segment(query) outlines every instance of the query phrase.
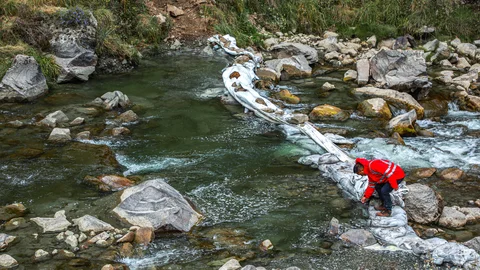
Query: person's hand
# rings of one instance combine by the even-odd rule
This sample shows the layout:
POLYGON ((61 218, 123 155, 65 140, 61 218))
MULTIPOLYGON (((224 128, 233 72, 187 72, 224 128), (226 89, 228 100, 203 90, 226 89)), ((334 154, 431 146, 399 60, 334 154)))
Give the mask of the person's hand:
POLYGON ((362 202, 360 203, 366 203, 368 199, 366 197, 362 197, 360 201, 362 202))

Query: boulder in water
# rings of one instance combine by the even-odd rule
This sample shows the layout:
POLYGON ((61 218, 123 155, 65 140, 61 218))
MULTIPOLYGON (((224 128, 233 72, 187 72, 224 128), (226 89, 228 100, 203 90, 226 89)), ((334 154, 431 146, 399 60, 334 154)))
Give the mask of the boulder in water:
POLYGON ((337 120, 344 121, 348 119, 350 115, 349 113, 337 107, 330 105, 326 104, 315 107, 309 114, 309 119, 313 121, 324 120, 337 120))
POLYGON ((276 59, 267 61, 265 63, 266 66, 274 70, 279 74, 281 74, 281 80, 287 80, 291 79, 298 78, 310 77, 312 73, 312 68, 308 64, 306 58, 302 55, 296 55, 298 56, 293 56, 289 58, 276 59))
POLYGON ((466 225, 467 221, 466 215, 456 209, 457 208, 451 207, 445 207, 442 212, 442 214, 439 220, 439 225, 449 228, 458 228, 462 227, 466 225))
POLYGON ((161 179, 156 179, 144 182, 139 185, 124 190, 121 196, 121 202, 113 211, 120 219, 132 225, 136 225, 142 227, 151 227, 155 230, 163 229, 166 230, 175 230, 187 232, 202 219, 202 215, 198 213, 180 193, 161 179))
POLYGON ((381 98, 372 98, 374 99, 369 99, 362 102, 358 105, 358 109, 364 116, 369 117, 387 119, 387 120, 391 118, 392 114, 386 101, 381 98))
POLYGON ((80 231, 85 232, 92 231, 96 233, 99 232, 107 231, 112 230, 115 228, 114 227, 107 223, 97 218, 90 215, 85 215, 81 217, 76 219, 73 219, 73 223, 78 226, 80 231))
POLYGON ((30 220, 34 222, 38 225, 43 228, 43 233, 50 232, 56 232, 65 231, 71 224, 66 218, 64 209, 55 213, 54 218, 44 218, 36 217, 38 218, 33 218, 30 220))
POLYGON ((461 169, 457 168, 448 168, 439 172, 439 174, 440 177, 445 180, 457 181, 457 180, 461 179, 464 174, 464 173, 461 169))
POLYGON ((307 45, 299 43, 290 43, 281 43, 272 47, 270 51, 274 54, 276 58, 288 58, 292 56, 299 55, 303 55, 307 60, 309 64, 313 64, 318 62, 318 54, 317 50, 307 45))
POLYGON ((408 185, 409 191, 405 196, 405 210, 409 219, 417 223, 424 224, 428 224, 437 221, 440 216, 442 212, 443 203, 433 189, 425 185, 419 184, 411 184, 413 185, 408 185))
POLYGON ((66 128, 54 128, 51 133, 48 139, 49 141, 60 142, 64 142, 69 141, 71 140, 70 129, 66 128))
POLYGON ((416 136, 415 124, 417 119, 417 116, 415 110, 412 110, 404 114, 399 115, 390 120, 388 124, 387 129, 392 133, 396 132, 400 134, 402 137, 407 136, 416 136))
POLYGON ((17 55, 14 60, 12 66, 7 71, 0 84, 0 102, 22 102, 31 101, 47 93, 48 89, 46 79, 41 70, 39 65, 33 57, 24 55, 17 55))
POLYGON ((14 258, 7 254, 1 254, 0 257, 0 268, 3 269, 7 269, 16 268, 18 265, 18 263, 14 258))

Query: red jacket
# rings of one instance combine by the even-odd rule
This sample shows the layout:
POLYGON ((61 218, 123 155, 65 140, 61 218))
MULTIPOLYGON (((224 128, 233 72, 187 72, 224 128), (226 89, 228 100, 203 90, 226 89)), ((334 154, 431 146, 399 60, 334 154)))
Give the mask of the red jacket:
POLYGON ((355 163, 359 163, 364 166, 364 173, 368 176, 369 182, 368 186, 364 194, 367 199, 371 197, 375 189, 375 184, 389 183, 393 189, 397 189, 398 185, 397 180, 405 178, 405 173, 401 167, 388 160, 383 160, 379 159, 369 160, 362 158, 357 158, 355 163))

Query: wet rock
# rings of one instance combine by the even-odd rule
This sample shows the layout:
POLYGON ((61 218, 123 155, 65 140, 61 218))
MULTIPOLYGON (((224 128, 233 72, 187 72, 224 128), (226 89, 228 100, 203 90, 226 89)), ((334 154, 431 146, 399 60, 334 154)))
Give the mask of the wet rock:
POLYGON ((81 125, 85 123, 85 119, 81 117, 78 117, 76 118, 72 121, 70 123, 71 126, 76 126, 81 125))
POLYGON ((20 217, 24 216, 27 212, 27 208, 22 204, 20 203, 17 203, 13 204, 7 205, 3 207, 0 207, 0 221, 7 221, 13 218, 20 217))
POLYGON ((85 215, 81 217, 76 219, 73 219, 73 223, 78 226, 80 231, 85 232, 93 231, 94 233, 112 230, 115 228, 111 225, 90 215, 85 215))
POLYGON ((287 121, 288 122, 294 124, 301 124, 307 122, 309 120, 308 115, 304 114, 290 114, 287 116, 290 116, 286 119, 287 121))
POLYGON ((120 91, 116 91, 112 92, 108 92, 101 96, 100 101, 103 106, 106 110, 112 110, 116 108, 121 108, 125 109, 131 106, 132 104, 130 100, 127 95, 124 94, 120 91))
POLYGON ((41 227, 42 227, 44 233, 49 232, 54 232, 65 231, 71 224, 66 218, 64 209, 55 213, 54 218, 32 218, 31 220, 41 227))
POLYGON ((390 141, 394 144, 399 145, 405 145, 405 143, 402 137, 398 132, 394 132, 391 136, 392 141, 390 141))
POLYGON ((16 237, 14 236, 8 235, 4 233, 0 233, 0 251, 2 251, 6 249, 8 247, 15 241, 16 237))
POLYGON ((228 261, 223 265, 223 266, 218 269, 220 270, 236 270, 241 268, 241 266, 237 259, 232 259, 228 261))
POLYGON ((477 223, 479 220, 480 222, 480 208, 473 207, 471 208, 465 207, 459 208, 461 207, 455 207, 456 209, 466 215, 467 223, 471 224, 473 223, 477 223))
POLYGON ((70 259, 75 258, 75 254, 74 253, 67 250, 62 250, 64 249, 60 250, 56 253, 52 252, 53 258, 55 259, 62 260, 66 260, 70 259))
POLYGON ((425 179, 430 177, 437 171, 436 168, 419 168, 411 171, 409 176, 415 179, 425 179))
POLYGON ((364 87, 360 88, 355 88, 353 92, 354 94, 363 95, 371 97, 378 97, 383 99, 390 103, 392 103, 398 106, 405 108, 409 110, 414 109, 419 119, 422 119, 424 114, 424 109, 412 96, 407 93, 405 93, 390 89, 383 89, 372 87, 364 87))
POLYGON ((326 104, 315 107, 309 114, 309 119, 312 121, 333 120, 337 120, 344 121, 348 119, 350 115, 349 113, 337 107, 326 104))
POLYGON ((7 254, 1 254, 0 257, 0 269, 9 269, 16 268, 18 265, 18 263, 14 258, 7 254))
POLYGON ((153 228, 149 227, 139 227, 135 232, 134 242, 137 244, 146 245, 147 245, 151 242, 152 242, 155 236, 153 228))
POLYGON ((73 235, 68 235, 65 240, 65 243, 69 245, 72 249, 75 249, 78 245, 78 239, 73 235))
POLYGON ((278 98, 281 100, 286 102, 290 104, 296 104, 300 103, 300 98, 290 93, 288 90, 284 89, 285 90, 281 90, 278 94, 278 98))
POLYGON ((425 185, 419 184, 411 184, 413 185, 408 185, 409 191, 405 196, 404 200, 405 202, 405 210, 409 219, 417 223, 422 224, 427 224, 435 222, 440 217, 442 210, 442 202, 438 198, 434 191, 429 187, 425 185))
POLYGON ((321 89, 325 91, 330 91, 335 89, 336 88, 335 85, 332 84, 328 82, 326 82, 322 85, 321 89))
POLYGON ((298 55, 302 55, 305 57, 309 64, 313 64, 318 62, 318 54, 317 50, 307 45, 299 43, 290 43, 281 43, 272 47, 270 51, 274 56, 276 58, 287 58, 298 55))
POLYGON ((329 225, 328 233, 335 236, 339 234, 339 227, 340 227, 338 219, 337 219, 333 217, 330 222, 329 225))
POLYGON ((124 190, 121 196, 121 203, 112 211, 123 220, 132 225, 136 225, 142 227, 152 227, 156 230, 162 228, 167 230, 172 229, 182 231, 188 231, 202 219, 202 215, 196 212, 184 198, 181 194, 161 179, 156 179, 141 183, 141 184, 124 190))
POLYGON ((351 229, 341 235, 340 237, 344 242, 356 245, 365 246, 367 246, 372 245, 376 243, 376 241, 374 237, 370 232, 363 229, 351 229))
MULTIPOLYGON (((73 258, 75 259, 71 259, 68 263, 69 268, 73 267, 76 268, 83 267, 87 267, 91 265, 91 263, 89 259, 85 258, 73 258)), ((67 268, 64 266, 63 266, 63 267, 67 268)))
POLYGON ((392 114, 386 101, 380 98, 372 98, 374 99, 369 99, 362 102, 358 105, 358 109, 364 116, 369 117, 387 119, 391 119, 392 115, 392 114))
POLYGON ((33 57, 24 55, 16 55, 11 67, 7 70, 0 84, 0 102, 20 102, 31 101, 47 93, 48 89, 46 79, 41 70, 39 65, 33 57))
POLYGON ((478 253, 480 253, 480 236, 478 236, 464 243, 463 244, 468 247, 474 250, 478 253))
POLYGON ((122 243, 120 248, 119 252, 122 257, 132 257, 134 253, 134 249, 133 245, 129 242, 124 242, 126 243, 122 243))
POLYGON ((444 170, 442 170, 439 174, 439 175, 442 179, 447 180, 456 181, 461 179, 464 174, 464 173, 461 169, 457 168, 448 168, 444 170))
POLYGON ((415 110, 412 110, 407 113, 399 115, 390 120, 388 124, 387 129, 392 133, 396 132, 400 134, 402 137, 409 136, 416 136, 417 134, 415 129, 415 125, 417 118, 417 116, 415 110))
POLYGON ((370 60, 370 72, 374 80, 388 88, 399 90, 413 91, 415 89, 426 89, 432 87, 426 75, 426 65, 422 51, 412 51, 382 50, 370 60))
POLYGON ((121 176, 111 175, 103 175, 105 176, 94 177, 90 176, 86 176, 84 179, 85 182, 89 184, 96 185, 99 190, 107 192, 110 191, 115 191, 122 190, 128 187, 134 186, 135 182, 126 178, 121 176))
POLYGON ((358 75, 357 80, 357 84, 360 85, 364 85, 368 83, 370 74, 370 62, 367 60, 369 59, 359 59, 357 62, 356 66, 358 75))
POLYGON ((259 247, 260 249, 261 250, 265 252, 269 250, 273 249, 274 246, 273 245, 269 239, 267 239, 263 241, 262 242, 259 247))
POLYGON ((277 83, 280 79, 280 73, 277 73, 274 69, 263 67, 257 69, 256 74, 261 80, 269 81, 277 83))
POLYGON ((173 17, 176 18, 176 17, 184 15, 185 13, 182 9, 172 5, 168 4, 167 5, 167 9, 166 9, 168 14, 173 17))
POLYGON ((135 238, 135 232, 131 231, 129 231, 129 232, 117 240, 117 243, 129 242, 133 242, 135 238))
POLYGON ((138 121, 139 118, 138 115, 131 110, 127 111, 118 116, 117 119, 121 122, 125 123, 129 123, 133 122, 138 121))
POLYGON ((266 66, 274 70, 279 74, 281 74, 281 80, 286 80, 298 78, 310 77, 312 73, 312 70, 308 63, 307 59, 302 55, 296 55, 298 56, 293 56, 289 58, 276 59, 267 61, 265 63, 266 66))
POLYGON ((35 252, 33 260, 36 262, 40 262, 45 261, 49 259, 50 259, 50 254, 42 249, 39 249, 35 252))
POLYGON ((66 142, 71 140, 70 129, 66 128, 54 128, 50 134, 48 139, 49 141, 58 142, 66 142))
POLYGON ((55 127, 60 123, 65 123, 69 121, 69 118, 60 110, 54 112, 49 114, 43 119, 37 123, 38 125, 43 126, 55 127))
POLYGON ((89 131, 82 131, 84 132, 79 132, 76 136, 76 140, 89 140, 91 137, 91 132, 89 131))
POLYGON ((458 228, 462 227, 466 225, 467 221, 466 215, 457 210, 453 207, 444 207, 442 214, 439 220, 439 225, 444 227, 451 228, 458 228))
POLYGON ((4 226, 5 230, 8 231, 16 230, 18 228, 22 228, 27 226, 26 220, 24 218, 20 217, 21 218, 14 218, 5 223, 4 226))
POLYGON ((346 81, 351 81, 356 80, 358 75, 357 71, 353 70, 348 70, 344 75, 343 81, 348 82, 346 81))
POLYGON ((426 100, 420 101, 421 106, 424 108, 424 118, 428 118, 439 117, 447 115, 448 111, 448 102, 445 100, 436 99, 432 99, 430 100, 426 100))

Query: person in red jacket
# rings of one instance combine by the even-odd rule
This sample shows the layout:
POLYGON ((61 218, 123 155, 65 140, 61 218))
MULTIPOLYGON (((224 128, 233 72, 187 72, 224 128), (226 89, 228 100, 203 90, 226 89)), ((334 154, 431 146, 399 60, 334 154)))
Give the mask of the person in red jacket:
POLYGON ((366 203, 372 195, 375 189, 376 190, 382 202, 381 206, 375 206, 375 209, 380 211, 377 216, 391 216, 392 203, 390 193, 393 190, 398 190, 398 184, 405 178, 405 174, 402 168, 390 161, 379 159, 369 160, 362 158, 357 158, 356 163, 354 167, 354 171, 356 174, 368 176, 369 184, 361 200, 362 203, 366 203))

